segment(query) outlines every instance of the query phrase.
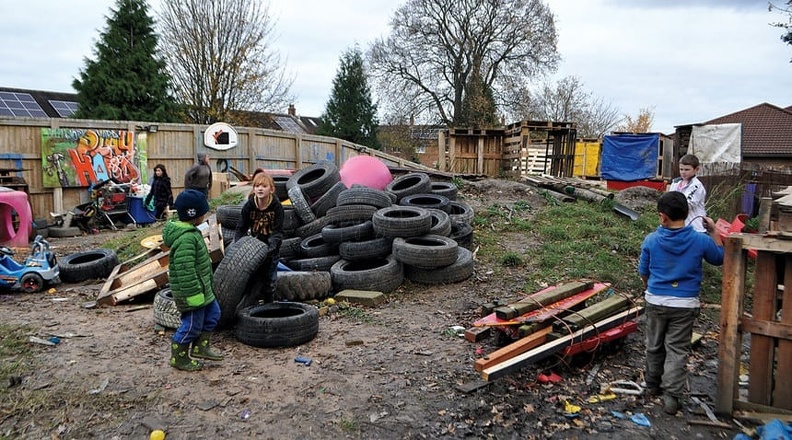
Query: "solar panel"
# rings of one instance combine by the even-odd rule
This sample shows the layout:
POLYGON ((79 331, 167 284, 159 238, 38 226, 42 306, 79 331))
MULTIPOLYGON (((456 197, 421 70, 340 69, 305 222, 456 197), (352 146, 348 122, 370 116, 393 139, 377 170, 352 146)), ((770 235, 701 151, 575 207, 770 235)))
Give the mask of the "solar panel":
POLYGON ((285 131, 293 133, 304 133, 304 131, 294 120, 289 117, 277 116, 272 117, 276 123, 285 131))
POLYGON ((64 118, 67 118, 74 114, 78 110, 79 104, 76 102, 68 101, 52 100, 48 101, 59 115, 64 118))
POLYGON ((34 99, 31 94, 27 93, 4 92, 0 92, 0 115, 6 116, 27 117, 47 117, 47 115, 34 99))

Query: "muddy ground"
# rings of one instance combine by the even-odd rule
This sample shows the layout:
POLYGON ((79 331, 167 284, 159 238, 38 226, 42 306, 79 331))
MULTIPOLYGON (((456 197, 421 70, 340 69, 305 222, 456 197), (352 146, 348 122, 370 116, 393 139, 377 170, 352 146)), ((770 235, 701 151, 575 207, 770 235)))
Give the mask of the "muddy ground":
MULTIPOLYGON (((29 345, 36 358, 36 369, 22 378, 21 384, 5 384, 1 392, 25 405, 5 405, 0 416, 0 438, 103 439, 145 439, 152 428, 166 430, 168 439, 265 438, 282 439, 311 438, 394 439, 455 438, 536 439, 654 439, 733 438, 737 431, 689 424, 688 419, 706 420, 701 410, 688 402, 676 416, 663 414, 661 402, 627 394, 596 405, 584 400, 599 392, 601 385, 617 380, 642 381, 643 355, 642 328, 619 343, 573 359, 551 359, 470 391, 459 389, 481 380, 473 365, 476 358, 497 348, 496 337, 472 344, 448 330, 454 326, 469 327, 478 316, 481 305, 496 299, 507 301, 522 297, 523 273, 518 269, 497 271, 478 260, 473 278, 462 283, 443 286, 417 286, 407 281, 380 306, 344 312, 335 309, 321 317, 318 337, 295 348, 259 349, 237 342, 231 329, 216 335, 216 347, 225 354, 225 361, 211 363, 200 373, 180 372, 168 366, 170 330, 156 331, 149 299, 112 307, 85 308, 99 293, 102 280, 58 286, 54 293, 0 295, 0 318, 5 325, 29 325, 37 337, 61 336, 58 346, 29 345), (536 374, 554 372, 564 378, 560 383, 539 384, 536 374), (583 407, 576 417, 565 415, 564 400, 583 407), (645 414, 652 427, 642 426, 628 419, 632 414, 645 414), (310 367, 294 362, 296 355, 313 359, 310 367), (627 415, 627 420, 616 417, 612 411, 627 415)), ((717 367, 717 318, 706 312, 696 328, 704 337, 690 356, 690 393, 713 405, 717 367)), ((477 210, 494 203, 510 204, 522 199, 539 211, 545 200, 524 185, 497 181, 472 182, 463 193, 463 199, 477 210)), ((119 232, 103 232, 99 235, 50 240, 58 257, 97 246, 119 232)), ((503 236, 503 246, 521 251, 532 246, 531 237, 503 236)), ((3 363, 15 361, 2 356, 3 363)))

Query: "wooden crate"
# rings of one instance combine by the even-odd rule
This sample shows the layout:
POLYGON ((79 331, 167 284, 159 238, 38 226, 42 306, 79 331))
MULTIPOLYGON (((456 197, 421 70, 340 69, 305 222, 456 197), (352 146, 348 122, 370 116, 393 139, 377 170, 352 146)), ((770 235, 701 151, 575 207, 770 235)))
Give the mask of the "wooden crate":
POLYGON ((776 230, 765 235, 755 234, 732 234, 724 239, 725 257, 723 269, 722 305, 720 323, 720 341, 718 354, 719 368, 717 379, 718 392, 716 402, 716 409, 719 413, 732 415, 735 410, 747 410, 768 413, 788 413, 792 408, 792 352, 792 241, 776 230), (738 387, 743 334, 750 334, 749 378, 747 400, 740 399, 738 387), (748 249, 757 249, 751 314, 744 313, 748 249))

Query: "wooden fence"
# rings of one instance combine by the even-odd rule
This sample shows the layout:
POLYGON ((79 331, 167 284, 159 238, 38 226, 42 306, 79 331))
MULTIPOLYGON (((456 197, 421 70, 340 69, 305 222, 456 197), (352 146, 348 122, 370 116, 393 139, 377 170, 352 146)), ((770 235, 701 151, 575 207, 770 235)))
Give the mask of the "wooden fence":
POLYGON ((209 149, 204 146, 203 135, 208 126, 184 124, 157 124, 123 121, 110 121, 46 118, 20 118, 0 117, 0 169, 9 170, 12 175, 23 178, 27 183, 30 203, 35 218, 48 218, 50 212, 62 212, 89 200, 88 184, 61 186, 50 182, 57 182, 60 174, 54 165, 58 158, 47 158, 43 152, 51 146, 44 145, 45 132, 75 138, 75 159, 84 157, 88 167, 101 153, 107 160, 124 162, 124 174, 144 182, 155 164, 164 164, 171 179, 175 195, 183 188, 183 175, 193 165, 198 152, 207 152, 214 172, 228 172, 231 166, 247 175, 257 168, 270 169, 298 169, 327 159, 339 166, 348 158, 360 155, 376 156, 388 166, 427 171, 437 171, 431 168, 357 144, 334 138, 254 128, 237 127, 238 146, 224 151, 209 149))

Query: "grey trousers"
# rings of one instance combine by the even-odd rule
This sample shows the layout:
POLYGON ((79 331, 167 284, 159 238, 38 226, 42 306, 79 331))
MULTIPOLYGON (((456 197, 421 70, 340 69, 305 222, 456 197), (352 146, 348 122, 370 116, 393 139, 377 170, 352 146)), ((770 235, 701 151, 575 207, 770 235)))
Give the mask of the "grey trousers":
POLYGON ((646 362, 645 381, 648 388, 662 388, 666 394, 678 397, 683 396, 687 379, 687 370, 686 365, 691 343, 692 331, 695 320, 700 314, 700 308, 676 308, 646 304, 645 308, 646 320, 646 362))

